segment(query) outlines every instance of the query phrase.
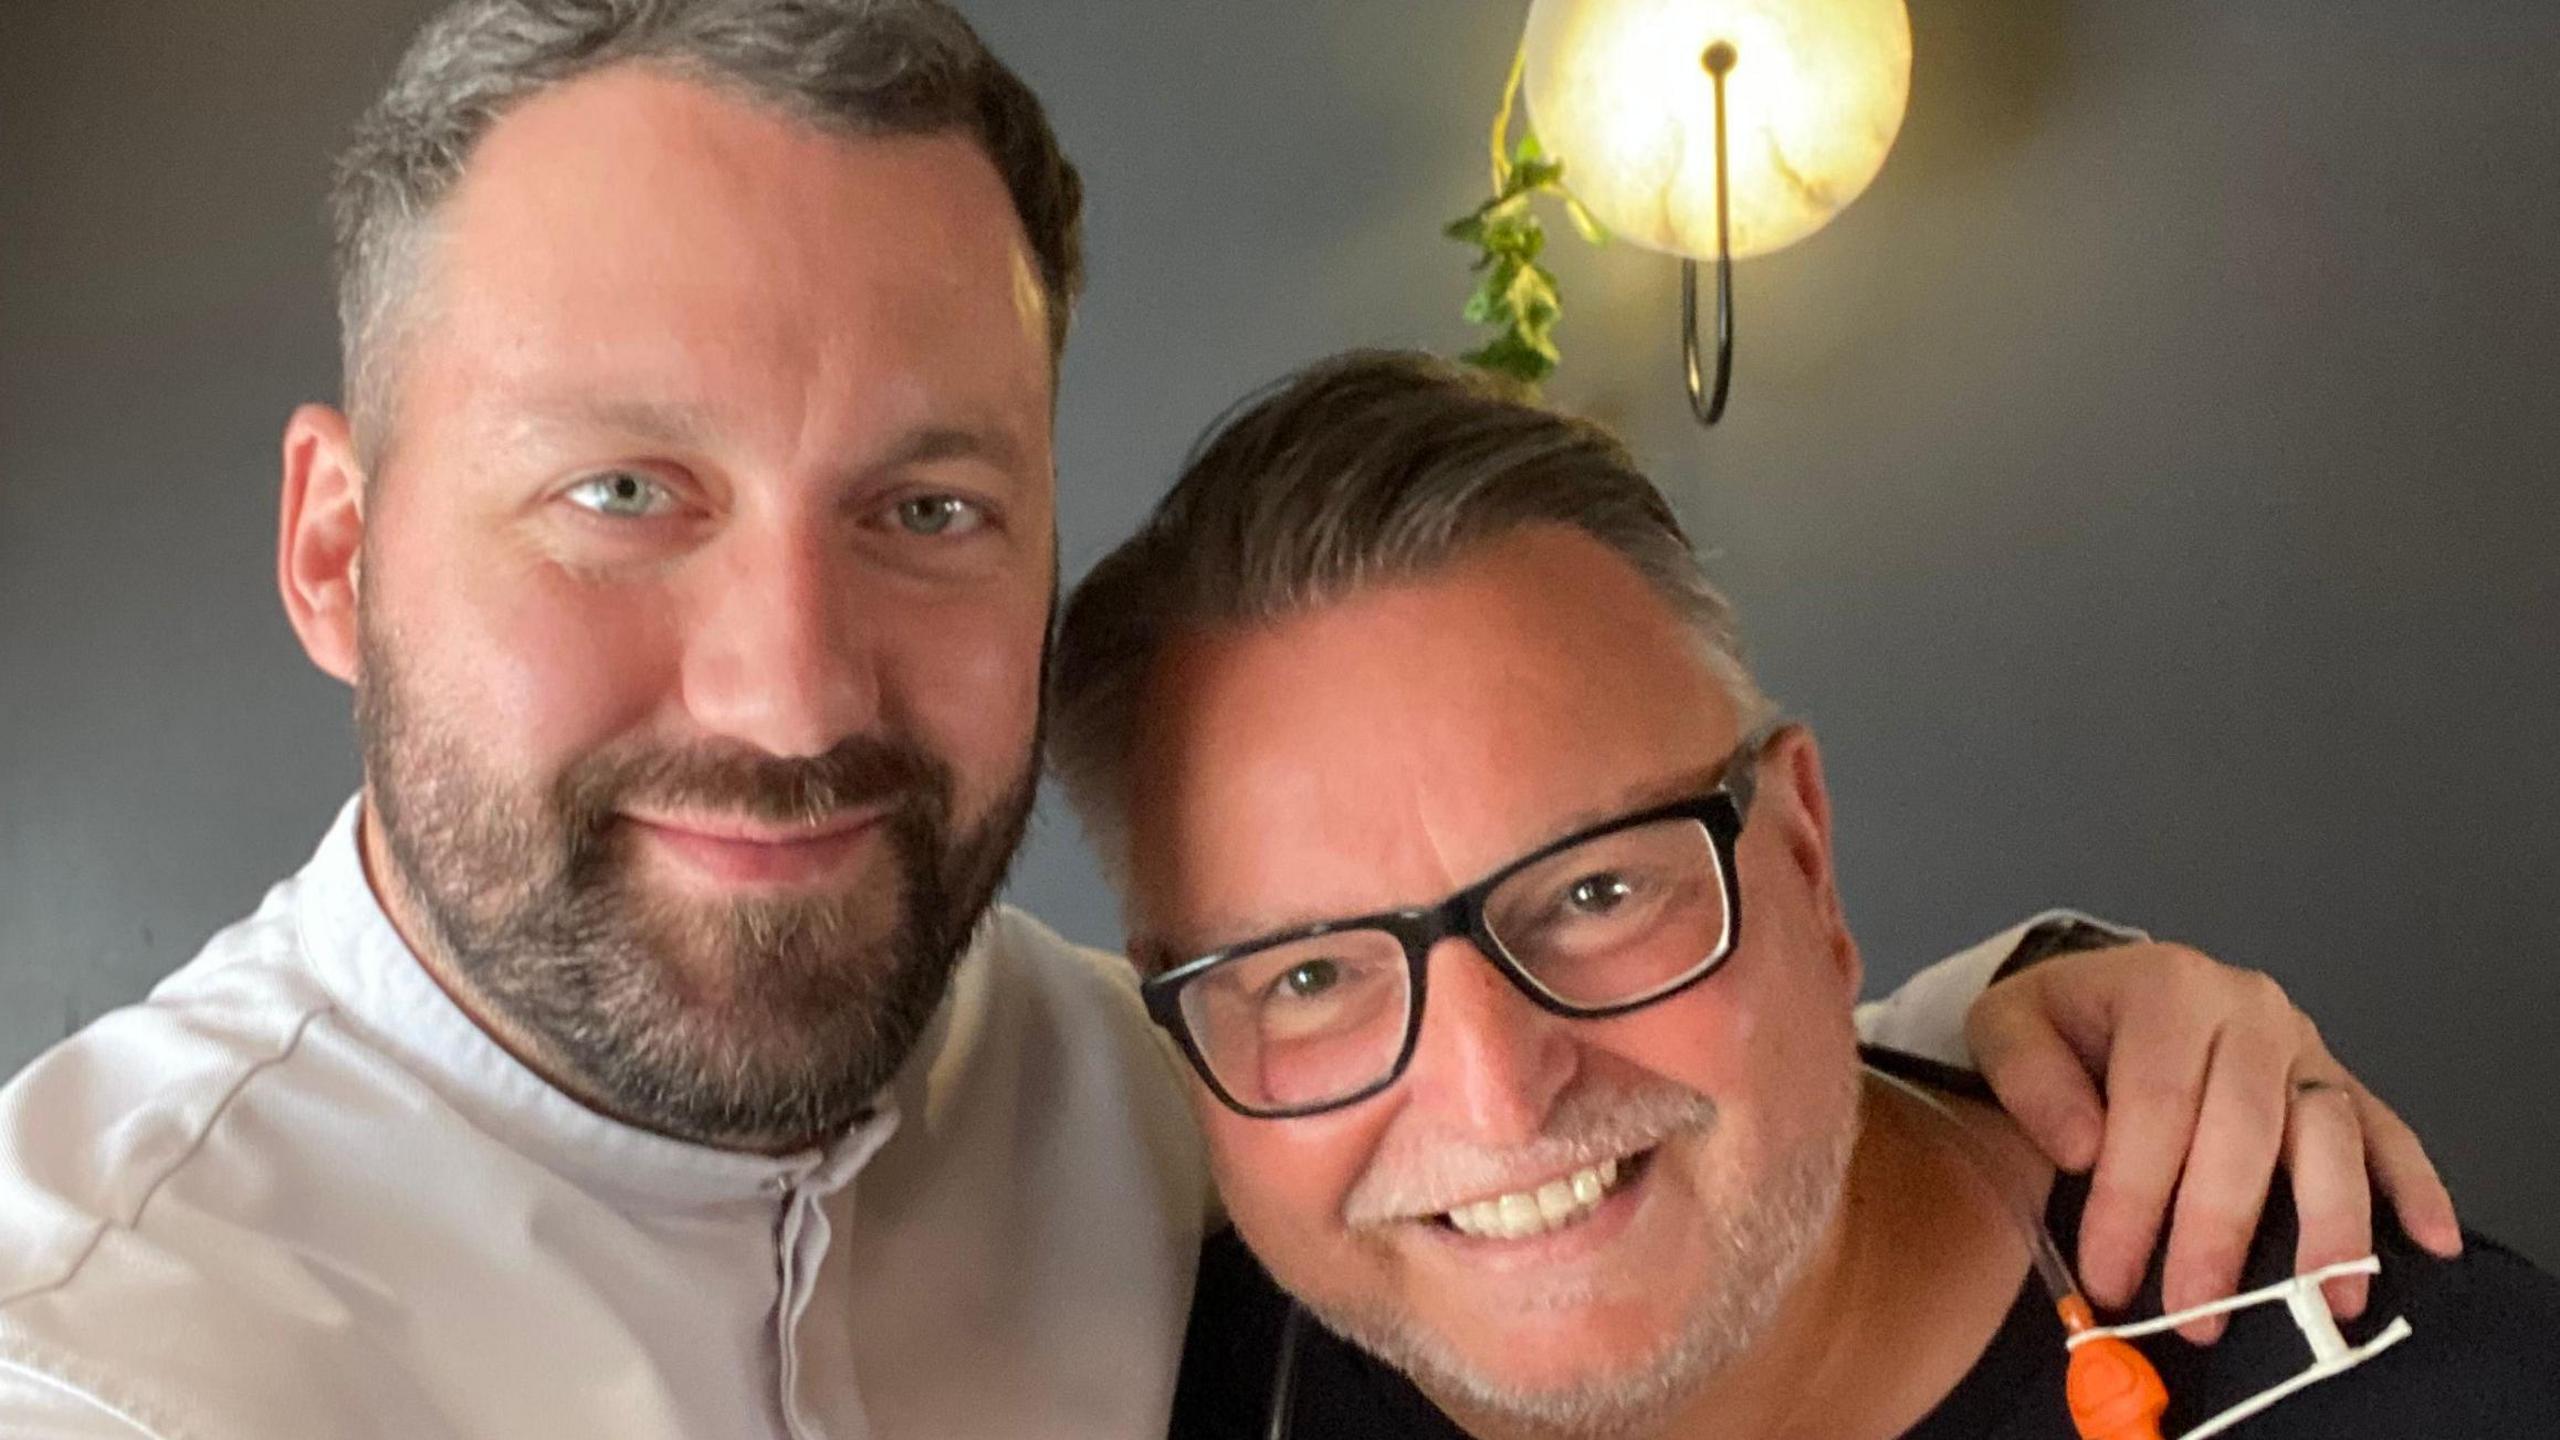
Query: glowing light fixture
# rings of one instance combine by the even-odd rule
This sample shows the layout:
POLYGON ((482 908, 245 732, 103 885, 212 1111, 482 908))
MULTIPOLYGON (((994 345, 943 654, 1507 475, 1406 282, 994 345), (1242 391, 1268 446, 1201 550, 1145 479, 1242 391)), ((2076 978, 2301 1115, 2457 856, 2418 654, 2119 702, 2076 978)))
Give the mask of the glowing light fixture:
POLYGON ((1911 37, 1904 0, 1534 0, 1524 35, 1522 81, 1535 131, 1549 153, 1563 161, 1570 190, 1612 231, 1634 242, 1683 257, 1684 362, 1691 408, 1701 423, 1714 424, 1723 412, 1732 372, 1731 261, 1779 249, 1815 231, 1859 195, 1878 173, 1899 129, 1909 94, 1911 37), (1712 384, 1703 376, 1697 320, 1698 263, 1717 264, 1717 353, 1712 384))

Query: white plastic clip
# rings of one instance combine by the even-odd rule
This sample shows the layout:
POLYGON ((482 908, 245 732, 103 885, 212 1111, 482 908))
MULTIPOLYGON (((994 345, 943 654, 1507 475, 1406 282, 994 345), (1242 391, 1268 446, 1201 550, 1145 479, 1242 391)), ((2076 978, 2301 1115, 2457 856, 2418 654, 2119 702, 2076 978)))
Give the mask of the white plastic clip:
POLYGON ((2166 1331, 2197 1319, 2282 1300, 2311 1351, 2312 1362, 2305 1370, 2217 1414, 2184 1434, 2179 1440, 2206 1440, 2313 1384, 2353 1368, 2414 1333, 2405 1317, 2397 1317, 2361 1347, 2350 1345, 2339 1330, 2320 1287, 2329 1279, 2379 1273, 2379 1257, 2369 1257, 2324 1267, 2254 1291, 2144 1321, 2118 1326, 2093 1328, 2068 1336, 2065 1344, 2073 1348, 2101 1335, 2129 1339, 2166 1331))

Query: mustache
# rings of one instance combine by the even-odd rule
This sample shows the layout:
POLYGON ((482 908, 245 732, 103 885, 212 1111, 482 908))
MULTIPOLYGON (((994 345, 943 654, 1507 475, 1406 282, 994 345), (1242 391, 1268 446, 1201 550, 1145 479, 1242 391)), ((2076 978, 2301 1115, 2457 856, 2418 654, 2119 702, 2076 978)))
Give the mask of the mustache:
POLYGON ((1350 1230, 1370 1229, 1441 1214, 1462 1204, 1518 1189, 1607 1160, 1647 1150, 1680 1133, 1711 1131, 1719 1112, 1709 1098, 1676 1085, 1653 1085, 1632 1091, 1615 1086, 1581 1086, 1558 1099, 1540 1134, 1523 1143, 1492 1147, 1444 1132, 1416 1132, 1383 1145, 1344 1200, 1343 1219, 1350 1230))
POLYGON ((847 810, 885 806, 947 814, 952 786, 948 769, 912 742, 895 736, 850 736, 816 757, 783 758, 742 746, 634 747, 591 755, 563 775, 557 786, 557 808, 579 834, 600 834, 620 809, 636 804, 720 810, 778 824, 815 824, 847 810))

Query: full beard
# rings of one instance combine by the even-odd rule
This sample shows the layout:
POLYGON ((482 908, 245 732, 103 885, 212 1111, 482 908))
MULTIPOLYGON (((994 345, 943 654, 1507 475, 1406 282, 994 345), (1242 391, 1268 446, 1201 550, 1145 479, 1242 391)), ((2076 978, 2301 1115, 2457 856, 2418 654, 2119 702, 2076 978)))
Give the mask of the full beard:
POLYGON ((1029 758, 982 818, 956 826, 952 770, 909 737, 853 736, 819 757, 792 761, 734 748, 680 752, 626 745, 585 756, 547 787, 513 786, 488 773, 456 731, 431 719, 393 658, 397 647, 365 625, 358 713, 368 790, 398 891, 464 1004, 534 1050, 526 1058, 588 1104, 633 1124, 696 1142, 766 1150, 811 1143, 852 1125, 914 1049, 1003 879, 1030 812, 1037 772, 1029 758), (842 892, 699 902, 650 888, 623 807, 640 802, 744 815, 768 823, 816 823, 848 809, 880 807, 883 857, 842 892))
MULTIPOLYGON (((1408 1313, 1383 1305, 1306 1303, 1330 1329, 1402 1372, 1449 1408, 1499 1421, 1513 1432, 1599 1437, 1645 1433, 1668 1420, 1681 1403, 1740 1359, 1763 1337, 1828 1232, 1838 1209, 1858 1135, 1858 1084, 1853 1066, 1820 1112, 1840 1120, 1814 1127, 1780 1155, 1749 1192, 1712 1214, 1702 1288, 1683 1323, 1649 1353, 1632 1356, 1624 1366, 1558 1387, 1531 1390, 1483 1369, 1408 1313)), ((1623 1098, 1612 1116, 1593 1116, 1593 1125, 1605 1131, 1640 1117, 1653 1130, 1707 1132, 1717 1123, 1714 1102, 1684 1090, 1623 1098)))

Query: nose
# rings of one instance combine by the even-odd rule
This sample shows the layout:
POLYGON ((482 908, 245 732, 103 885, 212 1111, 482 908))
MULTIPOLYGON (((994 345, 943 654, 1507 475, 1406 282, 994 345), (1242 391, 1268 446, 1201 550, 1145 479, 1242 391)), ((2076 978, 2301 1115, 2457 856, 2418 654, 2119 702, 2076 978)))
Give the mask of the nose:
POLYGON ((785 758, 810 758, 875 725, 880 703, 877 664, 860 609, 855 561, 821 524, 778 521, 729 532, 698 568, 682 676, 683 701, 694 723, 706 732, 785 758))
POLYGON ((1431 953, 1421 1032, 1404 1082, 1408 1106, 1433 1111, 1451 1127, 1487 1143, 1520 1143, 1542 1134, 1556 1101, 1577 1075, 1581 1052, 1570 1028, 1577 1022, 1539 1009, 1466 940, 1448 940, 1431 953))

